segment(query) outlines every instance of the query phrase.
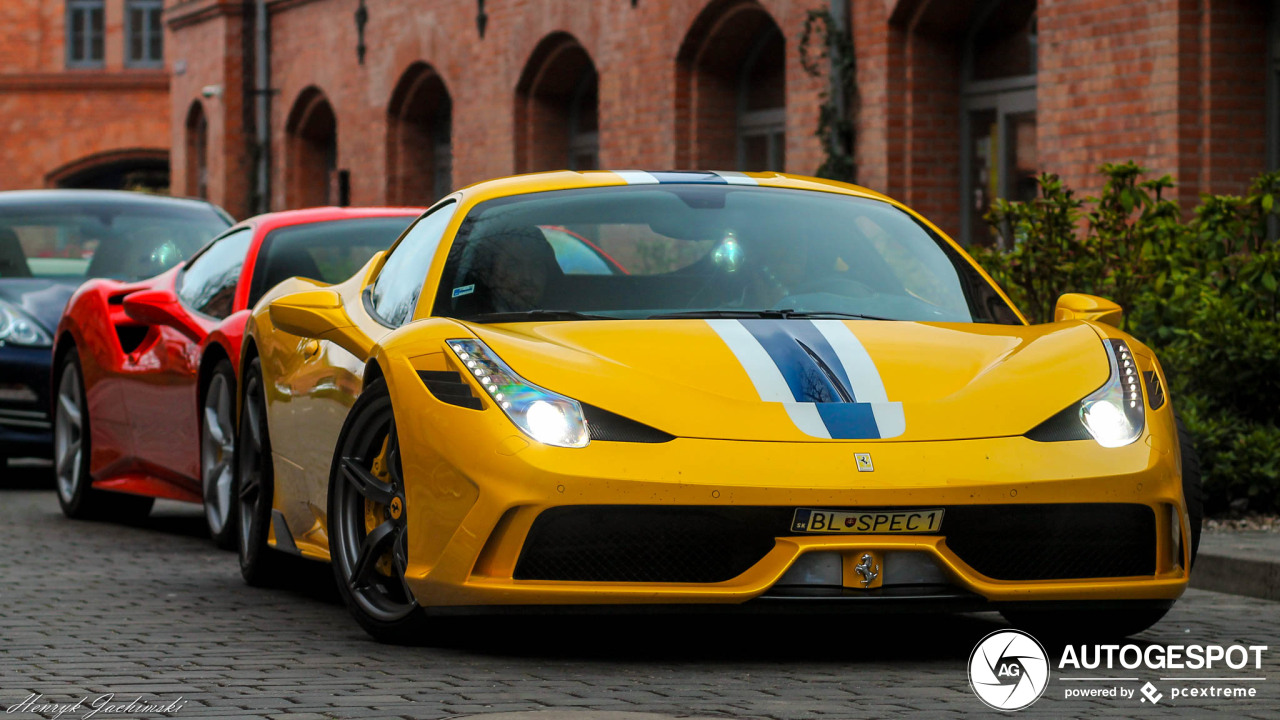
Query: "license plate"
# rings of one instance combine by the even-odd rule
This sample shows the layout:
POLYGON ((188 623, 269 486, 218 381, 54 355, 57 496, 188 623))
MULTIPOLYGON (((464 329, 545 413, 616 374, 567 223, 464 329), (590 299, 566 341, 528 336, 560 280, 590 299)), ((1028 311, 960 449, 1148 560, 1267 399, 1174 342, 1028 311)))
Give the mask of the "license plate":
POLYGON ((792 526, 794 532, 826 534, 886 534, 909 533, 935 533, 939 531, 944 513, 942 508, 901 511, 834 511, 802 508, 795 511, 792 526))

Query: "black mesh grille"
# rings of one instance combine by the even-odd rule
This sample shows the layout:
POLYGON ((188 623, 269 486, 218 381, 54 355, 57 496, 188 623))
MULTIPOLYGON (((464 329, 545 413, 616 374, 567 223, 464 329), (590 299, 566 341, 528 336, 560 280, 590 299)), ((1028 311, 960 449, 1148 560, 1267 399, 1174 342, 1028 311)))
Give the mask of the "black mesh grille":
MULTIPOLYGON (((613 582, 719 582, 732 579, 752 566, 773 548, 776 538, 791 535, 792 507, 735 507, 577 506, 548 509, 535 520, 515 570, 516 579, 613 582)), ((941 530, 948 547, 976 571, 998 580, 1074 579, 1155 574, 1156 540, 1154 514, 1148 506, 1123 504, 963 505, 946 508, 941 530)))
POLYGON ((525 544, 514 575, 518 579, 613 582, 672 582, 711 583, 732 579, 759 561, 775 545, 776 510, 763 508, 708 509, 685 507, 588 506, 548 509, 538 517, 525 544))
POLYGON ((673 440, 674 436, 644 424, 588 404, 583 403, 582 407, 588 427, 591 440, 602 441, 652 443, 661 443, 673 440))
POLYGON ((443 402, 471 409, 479 410, 483 407, 479 398, 474 396, 469 386, 462 378, 460 373, 451 371, 419 371, 418 374, 432 395, 443 402))

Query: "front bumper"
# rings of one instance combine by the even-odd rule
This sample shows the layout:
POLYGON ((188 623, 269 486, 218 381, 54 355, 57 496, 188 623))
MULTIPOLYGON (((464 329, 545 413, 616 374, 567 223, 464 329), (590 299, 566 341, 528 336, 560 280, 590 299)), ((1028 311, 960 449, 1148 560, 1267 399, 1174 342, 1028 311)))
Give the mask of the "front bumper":
POLYGON ((29 348, 0 344, 0 456, 29 457, 49 457, 52 452, 52 426, 50 414, 50 383, 52 352, 51 348, 29 348))
MULTIPOLYGON (((595 442, 583 449, 551 448, 509 433, 497 444, 469 438, 495 438, 493 421, 508 422, 499 414, 433 404, 419 422, 400 422, 410 534, 408 583, 423 606, 730 604, 796 597, 794 589, 781 583, 805 556, 825 552, 852 559, 869 552, 885 560, 885 591, 869 594, 846 579, 844 587, 804 590, 844 601, 914 592, 908 587, 889 584, 897 557, 937 569, 915 592, 998 604, 1029 601, 1173 601, 1187 585, 1187 529, 1176 446, 1163 444, 1173 418, 1152 413, 1147 436, 1130 446, 1104 450, 1091 441, 1039 443, 1021 437, 922 443, 866 442, 773 443, 686 439, 654 444, 595 442), (873 509, 1011 507, 1033 506, 1145 507, 1149 550, 1142 574, 1050 578, 1010 579, 987 576, 953 548, 946 518, 937 534, 818 535, 777 532, 769 549, 738 575, 712 582, 546 580, 520 572, 536 520, 552 509, 588 506, 707 509, 765 508, 787 518, 797 508, 873 509), (871 452, 875 471, 857 472, 853 452, 871 452)), ((1005 541, 1012 552, 1036 537, 1037 529, 1011 522, 1005 541)), ((989 522, 1002 526, 998 511, 989 522)))

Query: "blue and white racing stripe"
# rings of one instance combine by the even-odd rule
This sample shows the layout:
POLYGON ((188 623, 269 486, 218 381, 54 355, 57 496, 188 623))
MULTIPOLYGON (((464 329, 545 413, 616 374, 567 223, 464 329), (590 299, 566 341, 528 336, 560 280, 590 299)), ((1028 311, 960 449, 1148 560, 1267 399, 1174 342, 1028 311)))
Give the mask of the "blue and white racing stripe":
POLYGON ((613 172, 621 177, 629 185, 664 184, 713 184, 758 185, 756 180, 742 172, 730 171, 661 171, 653 172, 637 170, 621 170, 613 172))
POLYGON ((898 437, 906 431, 902 403, 889 401, 880 375, 867 351, 845 323, 838 320, 711 319, 707 322, 739 360, 762 400, 782 403, 791 419, 802 432, 814 437, 836 439, 876 439, 898 437))

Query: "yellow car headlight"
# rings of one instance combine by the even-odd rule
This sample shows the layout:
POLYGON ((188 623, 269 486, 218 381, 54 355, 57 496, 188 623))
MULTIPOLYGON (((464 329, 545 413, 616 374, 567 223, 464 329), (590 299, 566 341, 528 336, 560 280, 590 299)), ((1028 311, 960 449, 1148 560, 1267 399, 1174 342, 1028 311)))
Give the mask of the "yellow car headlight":
POLYGON ((580 448, 589 445, 590 436, 581 405, 577 401, 536 385, 519 376, 482 342, 475 339, 454 339, 446 341, 452 351, 481 385, 492 400, 521 431, 538 442, 559 447, 580 448))

